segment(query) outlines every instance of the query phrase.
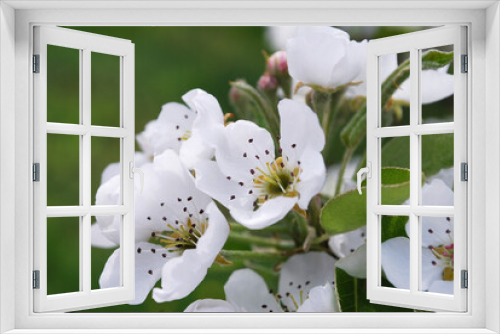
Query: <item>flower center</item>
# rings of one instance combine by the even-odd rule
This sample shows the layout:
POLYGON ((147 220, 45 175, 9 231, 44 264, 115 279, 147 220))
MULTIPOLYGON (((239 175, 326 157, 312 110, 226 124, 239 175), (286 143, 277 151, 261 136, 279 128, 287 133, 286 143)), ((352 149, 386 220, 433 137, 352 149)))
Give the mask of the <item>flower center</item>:
MULTIPOLYGON (((444 245, 437 247, 429 247, 434 255, 439 261, 440 266, 444 267, 443 272, 443 281, 454 281, 454 244, 452 243, 448 245, 444 245)), ((437 261, 432 261, 432 265, 438 265, 437 261)))
POLYGON ((299 195, 298 191, 296 189, 297 183, 301 181, 299 177, 301 170, 298 166, 292 169, 286 165, 282 157, 278 157, 274 162, 270 163, 269 162, 265 163, 265 167, 258 167, 251 171, 254 176, 253 185, 255 189, 259 190, 258 198, 255 203, 255 206, 262 204, 269 199, 274 198, 278 196, 295 197, 299 195))
POLYGON ((200 239, 208 227, 208 219, 204 221, 200 222, 192 218, 190 218, 184 223, 180 222, 176 219, 175 224, 168 224, 167 226, 170 230, 152 232, 149 242, 151 243, 160 245, 166 249, 173 251, 183 251, 187 249, 191 249, 196 248, 197 241, 200 239))
POLYGON ((183 135, 180 137, 178 137, 178 141, 184 141, 188 140, 191 136, 191 131, 187 130, 189 131, 185 131, 183 135))

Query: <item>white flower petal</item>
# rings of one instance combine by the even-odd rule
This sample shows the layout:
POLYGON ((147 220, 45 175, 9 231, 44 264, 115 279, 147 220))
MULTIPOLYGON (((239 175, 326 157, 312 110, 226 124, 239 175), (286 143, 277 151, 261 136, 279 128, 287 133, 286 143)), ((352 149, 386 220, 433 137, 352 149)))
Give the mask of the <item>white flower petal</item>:
POLYGON ((297 184, 297 189, 300 195, 298 203, 299 207, 306 210, 312 197, 319 193, 323 189, 326 178, 326 169, 322 155, 318 152, 309 150, 302 154, 301 159, 301 166, 300 164, 301 172, 299 178, 300 180, 297 184))
POLYGON ((183 165, 178 156, 173 150, 168 150, 160 155, 156 156, 154 161, 155 171, 164 189, 161 194, 162 200, 166 203, 166 207, 170 208, 173 212, 177 212, 185 217, 189 214, 199 215, 200 210, 204 210, 211 201, 210 197, 198 190, 195 185, 194 179, 187 168, 183 165))
POLYGON ((398 237, 387 240, 383 243, 381 249, 382 263, 382 267, 388 280, 397 288, 404 289, 410 289, 410 239, 403 237, 398 237))
POLYGON ((331 76, 341 59, 346 56, 346 50, 349 43, 349 35, 343 31, 339 29, 328 27, 318 27, 305 26, 298 27, 294 37, 288 40, 286 49, 287 53, 288 65, 290 75, 295 79, 304 83, 318 85, 326 87, 331 83, 338 85, 347 83, 348 81, 344 82, 345 78, 341 77, 334 81, 331 76))
POLYGON ((239 311, 230 303, 224 300, 210 299, 201 299, 203 300, 198 300, 190 304, 184 311, 185 312, 209 313, 222 312, 226 313, 235 312, 239 311))
POLYGON ((94 223, 91 227, 91 245, 94 247, 103 248, 107 249, 116 247, 120 244, 117 244, 106 237, 102 232, 98 224, 94 223))
POLYGON ((448 188, 453 189, 454 183, 454 167, 446 169, 441 169, 438 173, 432 176, 427 179, 427 183, 431 183, 434 179, 439 179, 445 183, 448 188))
POLYGON ((266 39, 274 51, 285 50, 288 39, 293 36, 297 27, 295 26, 268 26, 266 29, 266 39))
POLYGON ((154 149, 153 145, 151 141, 156 135, 158 131, 157 128, 157 120, 152 120, 146 124, 144 131, 136 135, 136 139, 142 151, 147 155, 152 157, 154 154, 154 149))
POLYGON ((215 130, 223 129, 224 125, 224 117, 223 112, 216 98, 212 95, 200 89, 196 89, 189 92, 183 96, 184 101, 198 114, 194 121, 192 127, 194 135, 200 133, 202 138, 210 143, 216 143, 219 137, 212 137, 218 135, 215 130))
POLYGON ((298 303, 300 300, 300 291, 303 291, 303 296, 307 296, 310 290, 317 286, 322 286, 326 284, 332 284, 334 280, 334 272, 335 262, 334 258, 323 252, 311 252, 307 253, 294 255, 283 265, 279 281, 279 285, 278 289, 279 293, 282 297, 282 303, 290 310, 296 310, 291 297, 287 297, 287 293, 293 296, 298 303))
POLYGON ((454 293, 454 283, 455 282, 451 281, 435 280, 431 285, 428 290, 430 292, 446 294, 450 294, 453 295, 454 293))
POLYGON ((196 116, 196 113, 182 104, 174 102, 163 104, 155 129, 154 135, 149 139, 154 149, 154 154, 156 155, 160 154, 166 150, 171 149, 178 152, 183 138, 186 134, 191 132, 192 124, 196 116))
POLYGON ((162 274, 162 288, 155 288, 153 292, 153 297, 156 302, 163 302, 175 300, 183 298, 190 294, 201 282, 205 277, 209 268, 222 248, 229 234, 229 225, 225 218, 214 203, 210 203, 206 210, 209 220, 208 228, 198 241, 195 249, 191 249, 185 250, 181 256, 171 260, 163 267, 162 274))
POLYGON ((341 258, 349 255, 354 252, 358 248, 366 243, 366 225, 360 228, 349 232, 336 235, 330 238, 328 244, 330 248, 334 254, 341 258))
POLYGON ((437 259, 437 257, 433 254, 431 250, 427 248, 422 248, 422 290, 426 290, 436 281, 442 280, 443 276, 443 266, 441 266, 441 260, 437 259))
MULTIPOLYGON (((120 201, 120 187, 121 181, 119 175, 116 175, 99 187, 97 191, 95 205, 119 205, 120 201)), ((96 220, 103 235, 112 242, 116 244, 120 244, 120 236, 121 216, 97 216, 96 220)))
POLYGON ((309 293, 309 298, 304 301, 302 305, 298 308, 297 312, 302 312, 300 313, 309 312, 326 313, 337 312, 339 311, 338 307, 338 303, 336 302, 331 284, 325 284, 325 285, 312 288, 309 293))
POLYGON ((203 139, 199 136, 193 136, 183 143, 180 148, 179 153, 180 158, 183 164, 189 169, 194 169, 200 162, 205 161, 209 161, 213 156, 213 149, 209 147, 203 139))
MULTIPOLYGON (((422 219, 422 246, 425 247, 432 246, 437 247, 443 245, 448 245, 453 243, 453 233, 454 229, 453 222, 453 218, 449 217, 430 217, 424 216, 422 219)), ((429 183, 425 184, 422 190, 422 201, 423 205, 453 206, 454 193, 441 179, 434 179, 429 183)), ((410 223, 406 223, 406 231, 409 236, 410 223)))
POLYGON ((331 75, 327 87, 335 87, 343 85, 347 83, 354 82, 359 77, 362 72, 366 72, 367 50, 367 41, 363 40, 362 42, 350 41, 346 48, 346 57, 344 57, 339 61, 331 75))
POLYGON ((223 174, 231 177, 234 181, 247 183, 254 179, 251 170, 256 171, 256 168, 267 170, 266 162, 272 163, 275 157, 274 152, 274 145, 272 137, 266 129, 262 128, 251 122, 243 120, 240 120, 229 125, 224 128, 224 139, 219 141, 216 146, 215 151, 216 159, 223 174))
MULTIPOLYGON (((446 217, 422 217, 422 247, 432 246, 436 247, 444 245, 450 245, 454 243, 454 239, 453 238, 454 234, 453 229, 453 218, 449 218, 449 222, 446 217)), ((407 223, 407 230, 409 227, 407 223)))
MULTIPOLYGON (((167 262, 168 258, 161 255, 167 251, 160 246, 148 243, 136 243, 136 249, 141 247, 141 252, 135 252, 135 299, 130 304, 135 305, 143 303, 150 291, 159 279, 161 274, 161 267, 167 262), (151 249, 155 249, 155 253, 151 252, 151 249)), ((117 249, 110 257, 107 262, 100 277, 99 282, 101 289, 116 287, 120 287, 120 275, 121 271, 120 264, 120 249, 117 249)))
POLYGON ((253 202, 256 197, 252 194, 248 194, 249 190, 253 183, 240 185, 236 182, 232 180, 228 180, 226 176, 222 174, 217 163, 212 161, 203 161, 198 164, 196 168, 196 187, 229 208, 237 208, 241 210, 253 210, 253 202), (231 200, 231 196, 235 196, 235 198, 231 200))
POLYGON ((250 269, 241 269, 233 272, 224 287, 227 301, 238 308, 242 312, 271 312, 280 312, 281 308, 278 304, 273 294, 269 293, 267 286, 262 277, 250 269))
POLYGON ((283 219, 290 210, 294 207, 297 202, 297 197, 290 198, 290 197, 279 196, 268 200, 255 211, 241 209, 231 208, 230 213, 235 220, 242 225, 250 229, 262 229, 271 225, 283 219))
MULTIPOLYGON (((113 177, 120 174, 120 163, 118 162, 116 163, 112 163, 107 166, 102 173, 101 178, 101 184, 103 184, 109 180, 113 177)), ((134 166, 138 168, 139 168, 143 165, 150 162, 148 155, 142 152, 135 152, 134 157, 134 166)))
MULTIPOLYGON (((447 73, 448 66, 435 70, 423 70, 421 76, 422 87, 421 96, 422 104, 430 104, 436 102, 453 95, 454 91, 454 76, 447 73)), ((393 99, 404 101, 409 103, 410 99, 410 80, 408 79, 400 85, 399 89, 393 94, 393 99)))
POLYGON ((453 206, 454 202, 454 193, 450 187, 448 187, 444 181, 439 179, 434 179, 429 183, 425 184, 422 190, 422 205, 430 205, 437 206, 435 205, 444 206, 453 206))
MULTIPOLYGON (((358 85, 348 87, 346 91, 346 96, 349 98, 353 98, 357 96, 367 96, 366 87, 366 60, 361 68, 358 76, 353 81, 357 82, 361 81, 362 83, 358 85)), ((397 60, 397 54, 389 54, 380 56, 380 77, 382 82, 398 67, 397 60)))
POLYGON ((356 250, 352 253, 346 256, 341 258, 340 260, 336 262, 336 266, 343 270, 351 276, 359 278, 366 278, 366 269, 367 263, 366 244, 364 243, 356 250))
POLYGON ((194 89, 184 95, 183 99, 197 115, 192 124, 191 137, 183 143, 180 149, 180 155, 183 162, 188 168, 193 169, 199 161, 210 160, 213 156, 213 149, 220 140, 223 134, 224 124, 224 116, 221 108, 215 97, 200 89, 194 89))
POLYGON ((325 136, 316 114, 306 105, 302 103, 287 99, 279 101, 278 107, 281 124, 281 135, 280 144, 283 151, 283 155, 289 158, 291 162, 296 162, 308 150, 319 152, 323 150, 325 143, 325 136))

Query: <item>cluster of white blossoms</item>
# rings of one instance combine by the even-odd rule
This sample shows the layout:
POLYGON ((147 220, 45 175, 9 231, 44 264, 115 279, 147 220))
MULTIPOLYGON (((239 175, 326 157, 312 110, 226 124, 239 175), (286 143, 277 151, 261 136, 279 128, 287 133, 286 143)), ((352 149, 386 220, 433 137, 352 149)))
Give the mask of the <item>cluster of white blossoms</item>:
POLYGON ((334 294, 333 288, 334 284, 334 270, 335 260, 325 253, 317 252, 294 255, 283 265, 280 275, 277 294, 268 288, 263 278, 251 269, 240 269, 232 273, 224 288, 226 300, 205 299, 196 301, 187 307, 186 312, 335 312, 339 310, 337 298, 334 294))
MULTIPOLYGON (((249 232, 265 229, 283 220, 292 210, 309 219, 308 210, 312 199, 325 189, 327 173, 322 152, 325 146, 325 133, 316 112, 305 103, 305 97, 292 96, 284 85, 292 83, 330 93, 345 87, 347 98, 366 94, 366 41, 356 42, 344 31, 329 27, 298 27, 286 43, 286 51, 279 51, 269 58, 266 71, 256 87, 263 93, 272 93, 278 102, 269 109, 276 111, 276 137, 268 130, 249 120, 239 120, 229 123, 215 97, 200 89, 191 90, 182 97, 185 103, 168 103, 162 106, 158 118, 148 123, 136 139, 143 152, 137 152, 135 164, 145 173, 143 193, 139 194, 137 180, 135 195, 135 298, 130 304, 142 304, 152 290, 152 298, 159 303, 185 298, 202 282, 213 263, 229 264, 221 253, 230 234, 230 221, 241 225, 249 232), (227 208, 227 218, 221 211, 215 201, 227 208), (160 279, 161 285, 155 288, 160 279)), ((194 302, 185 311, 194 312, 335 312, 340 310, 339 301, 334 290, 334 267, 341 268, 353 277, 366 278, 366 227, 351 232, 332 236, 320 252, 295 243, 297 247, 283 257, 284 263, 274 266, 280 271, 278 292, 270 291, 263 278, 252 269, 240 269, 233 272, 224 287, 226 300, 203 299, 194 302)), ((447 221, 449 228, 442 230, 443 223, 430 221, 422 222, 430 232, 423 236, 429 275, 425 285, 430 291, 441 290, 450 278, 448 269, 453 267, 453 221, 447 221)), ((384 270, 389 280, 397 287, 403 287, 406 276, 404 258, 392 256, 410 246, 407 238, 396 238, 383 243, 384 270)), ((115 248, 120 244, 120 216, 100 216, 92 227, 92 243, 94 247, 115 248)), ((120 181, 119 164, 112 164, 104 170, 100 187, 96 195, 96 205, 118 205, 120 201, 120 181)), ((107 261, 99 281, 101 288, 118 286, 120 281, 120 250, 116 249, 107 261)), ((438 86, 422 98, 424 103, 439 100, 451 94, 438 86)), ((449 79, 445 68, 427 72, 437 82, 444 78, 449 88, 449 79)), ((424 195, 432 201, 432 192, 443 185, 436 180, 424 188, 424 195)), ((396 57, 385 59, 387 76, 398 67, 396 57)), ((406 100, 404 83, 392 98, 406 100)), ((344 179, 344 192, 354 187, 349 179, 344 179)), ((318 220, 315 233, 321 229, 318 220)))
MULTIPOLYGON (((316 115, 308 106, 295 101, 283 99, 278 106, 281 117, 281 136, 278 141, 282 147, 276 151, 271 136, 268 131, 249 121, 240 120, 225 126, 223 113, 215 97, 197 88, 182 97, 191 108, 178 104, 165 104, 157 120, 150 122, 137 139, 146 153, 154 157, 152 161, 146 160, 140 165, 145 175, 144 193, 135 195, 136 215, 136 297, 132 304, 141 304, 161 277, 161 288, 154 288, 153 297, 158 303, 184 298, 198 286, 224 245, 229 233, 229 223, 213 202, 212 197, 228 208, 234 220, 251 229, 260 229, 278 222, 295 207, 306 210, 310 199, 320 191, 324 184, 325 168, 321 152, 324 145, 324 137, 316 115), (297 121, 304 126, 298 130, 295 125, 297 121)), ((120 243, 120 217, 101 216, 93 227, 95 247, 111 247, 120 243)), ((108 169, 96 197, 96 205, 118 205, 120 197, 120 174, 113 175, 108 169)), ((109 259, 99 280, 102 288, 117 286, 120 278, 120 257, 118 248, 109 259)))

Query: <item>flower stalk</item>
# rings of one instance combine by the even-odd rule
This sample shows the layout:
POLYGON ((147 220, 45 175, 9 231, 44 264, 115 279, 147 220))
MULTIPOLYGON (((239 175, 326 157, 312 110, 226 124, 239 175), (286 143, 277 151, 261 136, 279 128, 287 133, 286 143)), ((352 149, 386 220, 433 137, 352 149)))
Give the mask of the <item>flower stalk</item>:
POLYGON ((253 235, 248 232, 244 233, 231 231, 229 235, 229 240, 247 244, 258 246, 271 247, 281 249, 294 249, 294 243, 290 240, 279 240, 275 238, 264 237, 258 236, 253 235))

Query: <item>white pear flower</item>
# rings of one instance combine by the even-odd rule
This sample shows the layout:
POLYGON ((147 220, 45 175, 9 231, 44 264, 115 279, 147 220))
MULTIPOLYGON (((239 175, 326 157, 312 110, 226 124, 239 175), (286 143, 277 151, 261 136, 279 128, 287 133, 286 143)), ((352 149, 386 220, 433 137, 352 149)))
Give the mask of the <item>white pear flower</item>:
MULTIPOLYGON (((421 104, 430 104, 446 98, 454 94, 454 76, 448 73, 449 64, 443 67, 438 69, 423 70, 421 74, 421 104)), ((398 66, 397 54, 388 54, 380 57, 380 76, 382 82, 394 72, 398 66)), ((366 96, 366 57, 365 55, 364 68, 360 71, 360 75, 353 81, 361 82, 359 85, 349 86, 346 92, 346 97, 353 98, 359 96, 366 96)), ((403 102, 408 105, 410 101, 410 78, 408 78, 396 90, 392 97, 394 100, 403 102)))
POLYGON ((336 28, 323 26, 305 26, 297 28, 293 37, 288 40, 286 49, 288 58, 288 66, 290 75, 296 80, 313 87, 321 87, 327 89, 335 89, 341 86, 356 84, 355 80, 359 75, 361 70, 364 70, 366 59, 366 41, 358 42, 350 40, 349 34, 342 30, 336 28))
POLYGON ((286 49, 287 42, 294 34, 298 26, 270 26, 266 28, 265 37, 268 43, 273 51, 282 51, 286 49))
MULTIPOLYGON (((158 280, 162 279, 161 289, 154 289, 153 298, 158 302, 163 302, 183 298, 193 291, 203 279, 222 248, 229 234, 229 226, 224 216, 208 196, 196 189, 193 177, 189 171, 181 162, 177 154, 170 149, 155 157, 154 163, 148 163, 142 166, 145 181, 143 193, 139 195, 137 190, 135 197, 135 232, 136 244, 135 265, 136 285, 135 300, 130 304, 139 304, 143 302, 158 280)), ((101 288, 118 286, 120 281, 120 250, 116 249, 108 260, 99 281, 101 288)), ((116 205, 120 203, 120 176, 115 176, 100 187, 97 194, 97 205, 116 205)), ((109 242, 118 245, 120 240, 120 229, 121 221, 119 216, 99 216, 97 220, 97 227, 109 242)), ((98 246, 103 245, 103 240, 98 238, 93 245, 98 246)))
MULTIPOLYGON (((453 217, 422 217, 422 289, 425 291, 448 294, 453 294, 454 268, 454 236, 453 217)), ((396 288, 409 289, 410 279, 410 239, 405 237, 398 237, 385 241, 382 245, 382 266, 387 278, 396 288)), ((422 192, 422 199, 423 205, 453 206, 453 192, 442 180, 434 179, 429 183, 424 185, 422 192)), ((408 221, 406 225, 407 236, 409 234, 410 225, 408 221)))
POLYGON ((168 149, 173 150, 179 154, 183 163, 189 168, 192 169, 196 163, 203 159, 212 159, 212 151, 210 147, 206 145, 207 139, 210 138, 213 127, 223 127, 224 123, 224 115, 216 99, 211 95, 200 89, 194 89, 184 94, 182 98, 187 106, 173 101, 162 106, 161 112, 156 120, 151 121, 146 125, 145 130, 136 137, 140 147, 147 155, 152 156, 158 155, 168 149), (201 108, 205 110, 201 118, 197 110, 201 108))
POLYGON ((317 252, 309 252, 309 253, 294 255, 283 265, 279 280, 278 293, 269 290, 263 278, 251 269, 240 269, 232 273, 224 288, 226 300, 205 299, 196 301, 187 307, 185 312, 337 312, 339 308, 333 289, 335 259, 325 253, 317 252))
POLYGON ((279 102, 278 107, 281 120, 280 157, 275 158, 275 147, 270 133, 251 122, 242 120, 232 123, 219 132, 221 135, 214 144, 216 161, 205 161, 198 164, 195 170, 197 187, 227 207, 235 220, 250 229, 261 229, 280 221, 292 208, 306 210, 312 197, 319 193, 323 186, 325 178, 325 166, 321 152, 325 143, 325 138, 316 114, 304 104, 286 99, 279 102))

